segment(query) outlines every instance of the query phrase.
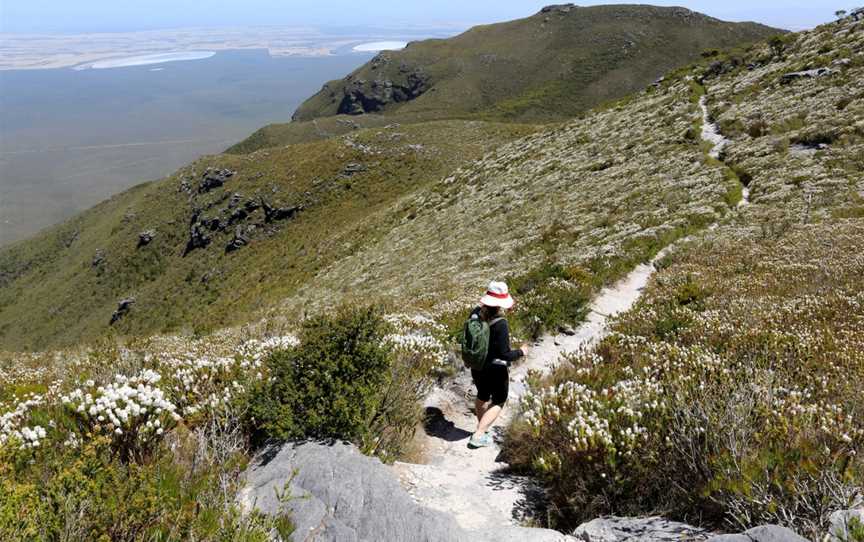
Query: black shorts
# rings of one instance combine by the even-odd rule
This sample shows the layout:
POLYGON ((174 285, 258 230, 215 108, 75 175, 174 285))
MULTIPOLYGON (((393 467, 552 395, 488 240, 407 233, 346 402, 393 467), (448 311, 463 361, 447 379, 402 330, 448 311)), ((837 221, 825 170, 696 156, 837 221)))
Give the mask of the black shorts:
POLYGON ((477 390, 477 398, 485 403, 491 400, 494 405, 502 406, 507 401, 509 390, 509 378, 508 367, 501 365, 487 364, 482 371, 472 370, 472 377, 477 390))

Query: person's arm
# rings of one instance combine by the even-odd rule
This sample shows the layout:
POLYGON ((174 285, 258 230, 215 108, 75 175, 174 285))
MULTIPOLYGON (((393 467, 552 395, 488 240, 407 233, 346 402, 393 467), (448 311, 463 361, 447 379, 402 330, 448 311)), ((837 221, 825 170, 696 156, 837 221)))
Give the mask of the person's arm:
POLYGON ((511 350, 509 332, 509 325, 505 319, 495 324, 495 333, 491 333, 490 342, 490 350, 495 353, 495 358, 507 362, 508 365, 524 356, 524 352, 520 349, 515 350, 511 350))

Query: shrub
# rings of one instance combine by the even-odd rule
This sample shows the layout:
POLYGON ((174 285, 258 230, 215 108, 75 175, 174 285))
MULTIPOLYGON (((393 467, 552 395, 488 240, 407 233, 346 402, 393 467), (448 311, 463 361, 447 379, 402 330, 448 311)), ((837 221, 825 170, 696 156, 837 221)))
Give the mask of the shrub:
POLYGON ((428 356, 404 354, 394 357, 388 340, 388 325, 374 308, 345 308, 330 316, 319 316, 304 323, 298 347, 272 353, 265 361, 266 377, 251 389, 248 418, 255 441, 260 443, 265 439, 335 438, 348 440, 356 444, 365 452, 376 452, 386 458, 395 456, 410 437, 419 419, 419 401, 425 394, 432 362, 428 356))
POLYGON ((224 493, 216 475, 222 465, 197 466, 189 469, 174 462, 165 449, 152 463, 123 463, 117 459, 108 436, 99 436, 76 448, 61 446, 40 452, 35 461, 24 460, 23 450, 9 447, 0 450, 0 539, 11 541, 40 540, 149 541, 153 540, 172 541, 191 540, 265 542, 272 524, 254 514, 244 518, 234 506, 230 493, 224 493))
POLYGON ((548 330, 554 330, 559 326, 573 324, 584 318, 594 285, 594 277, 591 272, 580 267, 568 267, 548 262, 527 273, 509 280, 511 291, 520 299, 510 319, 514 334, 521 337, 536 339, 548 330))

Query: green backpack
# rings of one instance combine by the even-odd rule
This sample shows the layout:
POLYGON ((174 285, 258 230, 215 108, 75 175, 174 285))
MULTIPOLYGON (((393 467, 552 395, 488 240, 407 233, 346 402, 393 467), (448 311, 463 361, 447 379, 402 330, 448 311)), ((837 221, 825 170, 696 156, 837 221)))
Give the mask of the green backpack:
POLYGON ((495 319, 488 323, 480 318, 472 315, 465 324, 461 345, 462 358, 466 367, 479 371, 484 368, 488 354, 491 326, 504 318, 500 317, 495 319))

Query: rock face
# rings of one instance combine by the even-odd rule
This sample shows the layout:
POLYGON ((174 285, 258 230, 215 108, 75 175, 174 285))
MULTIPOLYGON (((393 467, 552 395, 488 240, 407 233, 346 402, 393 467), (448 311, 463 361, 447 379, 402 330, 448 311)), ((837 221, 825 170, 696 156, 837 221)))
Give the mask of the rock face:
POLYGON ((696 542, 707 540, 709 536, 707 532, 699 528, 658 517, 639 518, 609 517, 592 520, 579 526, 573 534, 579 540, 586 542, 621 542, 637 540, 641 542, 658 542, 686 540, 696 542))
MULTIPOLYGON (((342 90, 343 95, 338 107, 338 114, 356 115, 381 111, 390 104, 410 101, 425 93, 430 87, 430 78, 421 68, 412 68, 404 65, 400 67, 398 80, 387 78, 371 80, 359 79, 350 79, 342 90)), ((373 66, 377 67, 387 63, 388 56, 383 53, 373 60, 373 66)))
POLYGON ((364 456, 353 446, 341 443, 332 445, 304 443, 269 449, 256 459, 247 473, 245 486, 238 496, 239 506, 247 512, 255 508, 268 515, 288 513, 296 527, 291 539, 295 542, 359 542, 363 541, 440 542, 549 542, 574 540, 554 531, 505 526, 480 533, 463 530, 449 515, 416 504, 401 486, 389 468, 376 459, 364 456), (292 497, 279 499, 278 495, 288 495, 292 497))

